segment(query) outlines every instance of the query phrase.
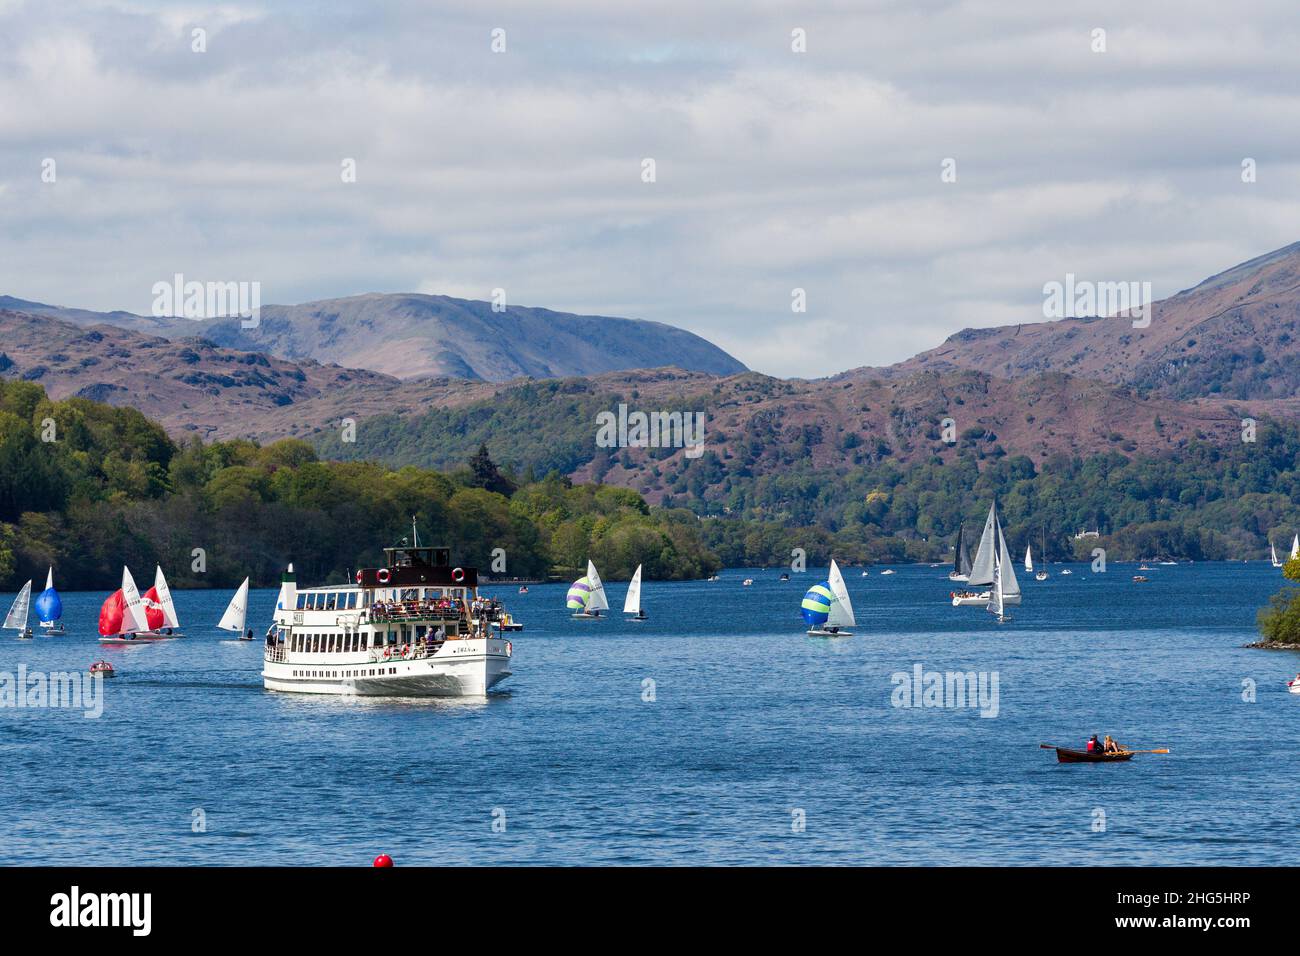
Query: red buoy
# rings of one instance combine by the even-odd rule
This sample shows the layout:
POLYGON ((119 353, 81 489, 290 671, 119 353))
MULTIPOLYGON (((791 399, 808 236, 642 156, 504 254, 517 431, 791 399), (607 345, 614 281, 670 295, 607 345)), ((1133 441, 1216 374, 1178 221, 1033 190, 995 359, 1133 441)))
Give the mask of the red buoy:
POLYGON ((387 854, 380 854, 375 859, 373 865, 375 867, 385 867, 389 868, 393 867, 393 859, 387 854))

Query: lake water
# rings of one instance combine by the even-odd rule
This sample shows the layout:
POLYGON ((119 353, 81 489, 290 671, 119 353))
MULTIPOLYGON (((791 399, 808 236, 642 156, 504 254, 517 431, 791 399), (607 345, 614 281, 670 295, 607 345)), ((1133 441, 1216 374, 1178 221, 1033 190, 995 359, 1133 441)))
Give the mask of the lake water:
MULTIPOLYGON (((492 589, 528 628, 515 636, 514 675, 487 699, 453 702, 281 695, 261 688, 261 644, 231 642, 215 627, 228 593, 176 592, 188 640, 148 646, 102 649, 93 638, 102 593, 64 594, 68 637, 0 641, 0 670, 83 670, 98 657, 113 661, 120 676, 105 683, 102 718, 62 709, 0 709, 0 864, 365 864, 382 851, 402 864, 1285 864, 1293 861, 1299 698, 1284 685, 1300 668, 1300 654, 1251 650, 1255 612, 1284 582, 1266 563, 1156 566, 1147 584, 1132 583, 1133 564, 1097 576, 1084 564, 1041 583, 1021 577, 1026 601, 1003 626, 982 609, 949 607, 946 568, 900 567, 893 576, 844 569, 860 621, 855 636, 831 641, 807 637, 797 612, 802 594, 824 571, 778 580, 779 570, 727 570, 717 582, 646 583, 647 623, 572 620, 560 585, 492 589), (997 717, 970 707, 896 707, 891 674, 923 669, 998 674, 997 717), (1129 747, 1173 749, 1115 765, 1060 765, 1040 741, 1080 746, 1093 733, 1109 733, 1129 747), (1242 701, 1246 678, 1258 684, 1254 703, 1242 701)), ((263 633, 277 593, 268 589, 251 595, 250 626, 263 633)), ((609 583, 611 603, 620 608, 625 584, 609 583)))

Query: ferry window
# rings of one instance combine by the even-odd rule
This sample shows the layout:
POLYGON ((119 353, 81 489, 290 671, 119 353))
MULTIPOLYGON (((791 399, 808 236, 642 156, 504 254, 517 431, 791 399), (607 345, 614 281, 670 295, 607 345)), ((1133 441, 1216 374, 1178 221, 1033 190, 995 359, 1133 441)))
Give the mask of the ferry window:
POLYGON ((357 596, 356 592, 350 592, 346 595, 347 599, 346 607, 349 609, 355 609, 357 596))
POLYGON ((336 593, 329 593, 326 598, 326 610, 336 610, 336 593))
POLYGON ((306 594, 298 594, 296 597, 296 608, 300 610, 305 608, 306 594))

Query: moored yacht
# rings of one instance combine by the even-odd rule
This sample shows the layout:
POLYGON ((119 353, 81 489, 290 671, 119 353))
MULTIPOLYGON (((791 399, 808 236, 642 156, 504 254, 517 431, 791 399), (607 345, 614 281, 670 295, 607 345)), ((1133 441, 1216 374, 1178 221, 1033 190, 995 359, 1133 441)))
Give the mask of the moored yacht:
POLYGON ((477 569, 451 566, 449 549, 418 546, 384 548, 385 566, 356 571, 355 584, 298 589, 292 571, 286 572, 264 651, 264 686, 269 690, 321 694, 448 697, 481 696, 511 674, 512 643, 490 629, 502 612, 499 603, 478 597, 477 569))

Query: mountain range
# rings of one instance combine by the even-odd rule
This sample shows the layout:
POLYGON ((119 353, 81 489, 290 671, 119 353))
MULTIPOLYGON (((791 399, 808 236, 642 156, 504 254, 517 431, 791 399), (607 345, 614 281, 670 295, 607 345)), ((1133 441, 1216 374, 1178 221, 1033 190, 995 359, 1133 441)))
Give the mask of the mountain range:
POLYGON ((1299 243, 1236 266, 1154 305, 1150 326, 1136 329, 1128 316, 1070 318, 958 332, 938 347, 889 368, 860 368, 817 380, 781 380, 755 373, 696 335, 654 323, 514 308, 495 314, 487 303, 419 295, 367 295, 287 307, 263 307, 260 328, 244 331, 237 320, 158 319, 122 313, 95 313, 0 297, 0 374, 41 382, 53 397, 77 395, 138 407, 177 435, 307 439, 329 456, 442 466, 461 463, 480 441, 515 470, 551 471, 633 487, 655 502, 684 490, 723 502, 730 478, 774 476, 807 466, 832 474, 857 464, 893 459, 901 463, 1024 454, 1037 463, 1059 454, 1175 454, 1193 441, 1240 442, 1243 417, 1300 418, 1300 286, 1299 243), (674 449, 600 449, 595 442, 595 415, 622 402, 639 409, 697 411, 707 415, 706 454, 693 462, 674 449), (343 418, 357 422, 355 441, 344 441, 343 418))
POLYGON ((261 306, 258 325, 248 329, 238 317, 201 319, 142 316, 126 312, 97 313, 0 296, 0 308, 52 318, 83 326, 103 324, 175 340, 201 338, 227 349, 268 354, 295 362, 312 360, 362 368, 404 379, 448 377, 470 380, 503 381, 521 377, 544 378, 593 375, 615 370, 659 367, 664 364, 721 375, 745 371, 745 365, 694 333, 657 322, 559 312, 511 305, 497 312, 491 303, 435 295, 374 293, 288 306, 261 306))

